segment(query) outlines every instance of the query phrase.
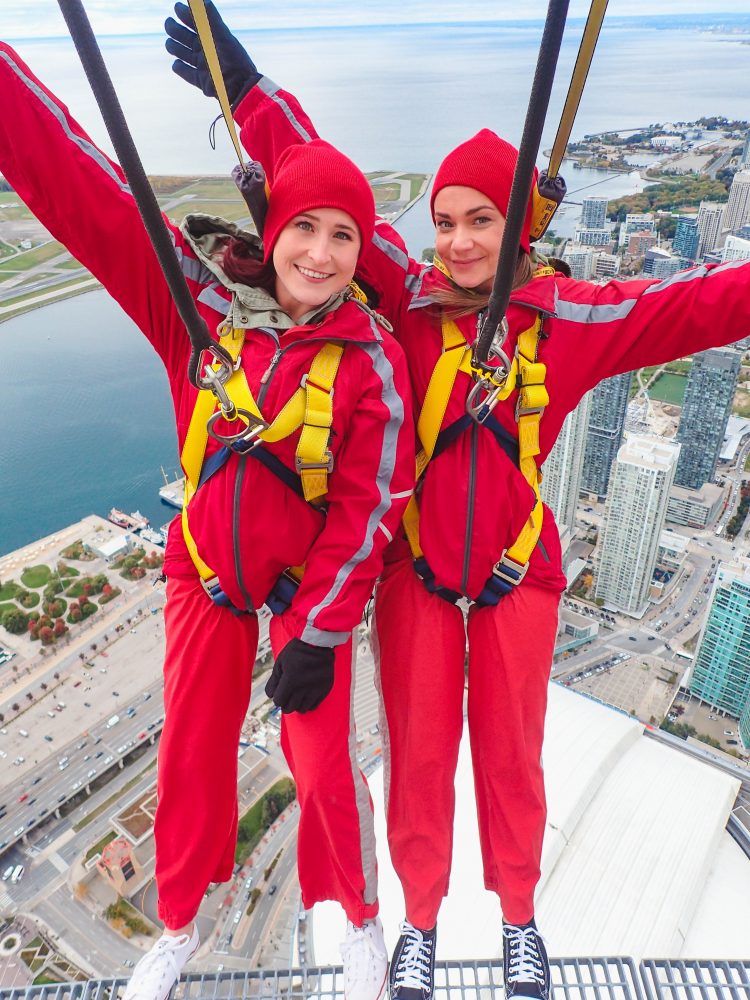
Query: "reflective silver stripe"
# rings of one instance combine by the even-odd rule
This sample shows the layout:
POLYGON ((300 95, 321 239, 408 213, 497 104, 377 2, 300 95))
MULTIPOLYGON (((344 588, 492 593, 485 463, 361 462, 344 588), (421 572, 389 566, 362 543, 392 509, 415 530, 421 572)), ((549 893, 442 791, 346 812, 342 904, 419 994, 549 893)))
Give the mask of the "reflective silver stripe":
POLYGON ((131 190, 128 184, 120 178, 112 165, 101 151, 88 140, 76 134, 72 131, 62 110, 11 58, 7 53, 3 52, 0 55, 17 76, 34 95, 42 105, 46 107, 61 126, 64 133, 68 139, 78 146, 81 151, 95 162, 110 178, 120 190, 132 196, 131 190))
POLYGON ((674 284, 686 283, 698 279, 708 279, 729 269, 748 265, 748 260, 742 260, 730 261, 715 267, 709 268, 703 265, 680 272, 646 289, 644 295, 660 292, 674 284))
POLYGON ((310 142, 313 138, 297 119, 286 101, 277 95, 280 87, 267 77, 262 77, 257 85, 263 93, 264 93, 280 107, 292 126, 305 142, 310 142))
POLYGON ((386 239, 375 232, 372 238, 372 242, 376 248, 382 252, 404 270, 408 272, 409 264, 409 258, 407 254, 389 240, 386 239))
POLYGON ((354 705, 357 637, 356 631, 351 638, 352 652, 350 694, 350 722, 348 748, 353 780, 358 818, 362 873, 364 877, 364 888, 363 901, 366 906, 377 901, 377 869, 374 821, 368 785, 358 765, 357 759, 356 727, 354 705))
POLYGON ((231 300, 224 299, 216 290, 217 286, 213 285, 203 289, 198 296, 198 301, 216 310, 224 315, 228 314, 231 307, 231 300))
POLYGON ((380 345, 366 344, 355 344, 372 357, 373 372, 378 376, 382 384, 381 400, 390 416, 383 432, 383 439, 376 479, 376 484, 380 499, 370 513, 363 538, 359 548, 339 569, 330 590, 310 612, 301 639, 314 644, 335 645, 331 642, 321 643, 321 632, 313 624, 318 614, 333 603, 354 571, 372 552, 374 535, 379 523, 391 506, 390 486, 395 465, 399 432, 404 420, 404 404, 396 389, 393 378, 393 367, 380 345))
POLYGON ((182 248, 175 245, 175 253, 180 264, 181 269, 184 275, 197 283, 204 284, 213 281, 214 276, 202 262, 185 254, 182 248))
POLYGON ((410 497, 414 491, 413 488, 409 490, 391 494, 391 499, 401 499, 406 497, 410 497))
POLYGON ((638 301, 637 297, 612 304, 593 304, 572 302, 559 299, 559 292, 555 287, 555 314, 557 319, 585 324, 602 323, 607 323, 625 319, 636 305, 638 301))

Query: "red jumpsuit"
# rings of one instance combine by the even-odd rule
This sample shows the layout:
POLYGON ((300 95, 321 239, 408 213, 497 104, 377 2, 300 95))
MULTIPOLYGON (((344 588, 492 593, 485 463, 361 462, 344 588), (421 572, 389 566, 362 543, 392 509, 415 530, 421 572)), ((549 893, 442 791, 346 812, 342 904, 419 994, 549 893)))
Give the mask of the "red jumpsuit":
MULTIPOLYGON (((385 725, 387 819, 391 856, 405 893, 407 919, 419 928, 432 928, 448 886, 452 846, 455 769, 461 732, 466 632, 469 646, 468 715, 486 888, 499 894, 505 920, 518 925, 533 916, 546 812, 541 756, 548 683, 556 633, 558 598, 565 585, 558 534, 552 514, 546 507, 542 531, 523 582, 493 607, 471 606, 466 625, 461 610, 426 590, 413 570, 409 548, 402 533, 390 545, 376 593, 373 643, 379 665, 385 725)), ((546 364, 550 402, 541 421, 539 466, 549 454, 565 419, 586 392, 604 378, 734 341, 750 333, 750 261, 690 269, 664 281, 639 280, 595 285, 558 275, 535 279, 511 296, 506 352, 511 358, 517 337, 540 312, 545 320, 537 359, 546 364)), ((420 486, 420 541, 436 584, 476 600, 503 550, 515 541, 534 504, 532 489, 491 431, 473 423, 429 465, 420 486)), ((362 276, 380 295, 379 309, 390 318, 408 361, 417 416, 442 346, 439 320, 429 307, 431 291, 446 280, 438 270, 410 260, 398 235, 383 221, 377 225, 370 252, 361 257, 362 276)), ((284 146, 316 137, 315 128, 294 97, 263 77, 239 105, 236 115, 246 147, 264 164, 272 164, 284 146)), ((471 380, 459 371, 441 428, 445 429, 464 415, 471 380)), ((493 412, 505 430, 516 439, 515 392, 493 412)), ((476 338, 477 316, 457 321, 469 345, 476 338)))
MULTIPOLYGON (((188 220, 181 230, 170 225, 176 251, 197 307, 212 334, 224 320, 246 328, 241 362, 250 389, 267 419, 272 420, 300 385, 321 345, 330 339, 345 345, 334 388, 331 448, 335 464, 329 479, 327 514, 311 506, 252 454, 231 457, 198 491, 190 505, 190 528, 201 558, 212 568, 239 615, 213 604, 204 591, 184 542, 179 518, 171 526, 165 561, 168 600, 166 609, 165 720, 159 755, 156 870, 160 915, 169 928, 179 928, 194 918, 208 882, 228 880, 232 872, 237 822, 237 746, 248 703, 258 635, 256 614, 282 571, 305 563, 304 578, 287 612, 272 622, 271 637, 275 655, 293 637, 337 649, 334 689, 315 712, 284 718, 283 742, 297 783, 300 806, 299 869, 305 907, 326 898, 340 901, 355 924, 377 912, 372 815, 367 785, 356 763, 352 713, 352 630, 357 626, 413 486, 414 450, 407 371, 402 350, 362 306, 349 301, 328 312, 324 307, 304 326, 254 327, 252 310, 236 299, 204 255, 188 220)), ((120 168, 100 152, 64 108, 7 45, 0 45, 0 170, 51 233, 94 273, 145 334, 165 365, 175 409, 180 449, 198 396, 186 376, 190 345, 120 168)), ((299 432, 265 449, 291 471, 299 432)), ((210 438, 207 455, 219 448, 210 438)))

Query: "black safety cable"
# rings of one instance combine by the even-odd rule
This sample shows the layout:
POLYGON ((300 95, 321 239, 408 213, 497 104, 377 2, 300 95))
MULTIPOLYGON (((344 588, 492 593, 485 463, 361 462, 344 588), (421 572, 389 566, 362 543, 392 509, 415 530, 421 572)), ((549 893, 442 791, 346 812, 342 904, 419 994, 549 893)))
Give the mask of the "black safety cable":
POLYGON ((155 195, 147 178, 88 18, 80 0, 57 0, 100 110, 121 166, 124 172, 179 314, 191 340, 192 350, 187 373, 192 384, 199 388, 210 388, 215 380, 226 381, 233 371, 233 362, 227 351, 210 336, 206 323, 199 314, 180 267, 170 233, 165 223, 155 195), (204 380, 201 375, 202 359, 206 351, 222 364, 213 379, 204 380))
POLYGON ((481 368, 486 365, 493 339, 505 315, 516 269, 521 235, 532 187, 534 171, 552 87, 569 5, 568 0, 550 0, 516 166, 497 268, 485 318, 473 352, 473 364, 481 368))

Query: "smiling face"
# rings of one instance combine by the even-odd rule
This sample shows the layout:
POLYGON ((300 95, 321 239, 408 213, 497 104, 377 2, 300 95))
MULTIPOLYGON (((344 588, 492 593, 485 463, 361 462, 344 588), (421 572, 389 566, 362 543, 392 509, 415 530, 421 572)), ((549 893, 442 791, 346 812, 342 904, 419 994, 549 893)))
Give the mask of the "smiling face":
POLYGON ((452 185, 441 188, 434 200, 434 214, 436 229, 436 250, 450 271, 455 282, 465 288, 489 291, 495 274, 506 219, 496 206, 482 192, 470 187, 452 185))
POLYGON ((276 274, 275 292, 278 303, 295 322, 305 314, 323 303, 346 287, 353 277, 361 244, 359 231, 352 217, 341 210, 330 208, 316 208, 294 216, 282 229, 273 248, 272 258, 276 274))

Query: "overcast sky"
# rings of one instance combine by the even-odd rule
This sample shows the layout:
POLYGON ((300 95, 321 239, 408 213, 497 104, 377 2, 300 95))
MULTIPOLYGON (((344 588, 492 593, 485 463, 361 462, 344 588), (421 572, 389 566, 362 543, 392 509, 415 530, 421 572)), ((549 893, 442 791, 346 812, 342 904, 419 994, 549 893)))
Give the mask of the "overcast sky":
MULTIPOLYGON (((517 0, 434 0, 310 0, 219 0, 219 6, 229 24, 236 29, 346 25, 386 24, 489 20, 518 20, 519 5, 517 0)), ((84 5, 98 34, 150 33, 159 31, 161 23, 171 9, 170 0, 129 0, 125 3, 108 0, 84 0, 84 5)), ((67 33, 56 0, 2 0, 0 8, 0 37, 9 40, 25 37, 48 37, 67 33)), ((663 14, 694 14, 749 13, 748 0, 611 0, 608 10, 609 17, 632 17, 663 14)), ((545 0, 528 0, 521 8, 526 19, 543 18, 547 7, 545 0)), ((585 16, 589 5, 587 0, 570 0, 570 16, 585 16)))

